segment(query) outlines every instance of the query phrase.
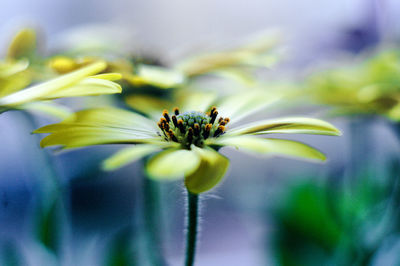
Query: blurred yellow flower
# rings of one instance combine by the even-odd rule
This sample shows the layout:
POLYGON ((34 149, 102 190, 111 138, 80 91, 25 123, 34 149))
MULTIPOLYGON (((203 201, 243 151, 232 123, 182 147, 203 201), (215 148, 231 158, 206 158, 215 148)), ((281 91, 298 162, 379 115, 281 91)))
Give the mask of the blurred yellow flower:
POLYGON ((190 192, 196 194, 208 191, 219 183, 224 176, 229 165, 229 160, 218 152, 219 148, 226 146, 232 146, 245 151, 262 154, 272 154, 316 160, 325 160, 325 156, 317 150, 305 144, 291 140, 260 137, 255 136, 276 133, 318 134, 327 135, 339 135, 340 131, 330 124, 321 120, 309 118, 285 118, 250 122, 240 126, 232 126, 242 119, 251 116, 271 103, 274 99, 267 101, 263 95, 249 93, 249 95, 232 96, 217 102, 213 101, 205 102, 198 101, 194 104, 183 106, 181 110, 174 108, 171 116, 165 109, 158 121, 150 119, 136 113, 116 108, 108 108, 90 109, 78 112, 69 118, 60 123, 49 125, 36 130, 35 133, 51 133, 40 142, 42 147, 59 145, 65 148, 72 148, 103 144, 141 144, 123 149, 104 162, 104 169, 111 170, 123 166, 148 155, 156 153, 147 163, 146 168, 150 177, 161 180, 185 177, 185 185, 190 192), (220 109, 210 108, 212 104, 217 104, 220 109))
POLYGON ((341 67, 323 72, 314 73, 308 80, 306 85, 309 89, 312 96, 319 102, 337 107, 342 112, 350 114, 354 113, 363 114, 374 114, 383 115, 393 120, 400 121, 400 54, 398 51, 388 50, 379 53, 361 63, 351 66, 341 67))
MULTIPOLYGON (((0 113, 10 109, 28 109, 31 107, 39 107, 36 105, 31 105, 32 102, 43 101, 59 98, 107 94, 120 93, 121 91, 121 86, 112 81, 120 78, 120 74, 113 73, 94 75, 106 68, 106 63, 102 61, 97 61, 82 68, 47 81, 45 82, 22 89, 18 86, 16 91, 12 88, 0 86, 0 113)), ((4 69, 3 73, 11 73, 12 76, 0 73, 0 77, 4 75, 7 80, 15 74, 10 70, 13 66, 19 74, 18 70, 22 69, 22 65, 12 65, 4 69)))

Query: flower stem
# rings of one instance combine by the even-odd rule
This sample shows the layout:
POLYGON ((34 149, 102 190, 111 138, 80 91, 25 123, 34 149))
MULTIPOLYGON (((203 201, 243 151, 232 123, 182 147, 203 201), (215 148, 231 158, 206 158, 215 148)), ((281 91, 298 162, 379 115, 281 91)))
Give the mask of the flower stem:
POLYGON ((187 225, 186 248, 185 266, 193 266, 194 264, 196 247, 197 239, 197 234, 199 207, 199 195, 192 193, 188 191, 188 201, 187 218, 188 216, 187 225))
POLYGON ((157 183, 146 176, 144 176, 143 185, 143 202, 144 218, 145 236, 147 240, 147 248, 149 255, 150 260, 152 265, 157 266, 162 266, 167 265, 162 255, 162 251, 160 231, 161 212, 158 185, 157 183))

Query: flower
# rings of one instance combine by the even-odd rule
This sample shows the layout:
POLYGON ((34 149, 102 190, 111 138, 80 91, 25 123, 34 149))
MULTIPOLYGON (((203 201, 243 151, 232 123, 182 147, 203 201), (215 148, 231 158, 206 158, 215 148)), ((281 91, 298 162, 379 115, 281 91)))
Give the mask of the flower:
MULTIPOLYGON (((17 92, 8 86, 0 86, 0 113, 12 109, 28 109, 55 110, 49 103, 36 103, 39 101, 44 101, 58 98, 119 93, 122 91, 121 86, 112 81, 120 78, 120 74, 112 73, 94 75, 106 68, 106 63, 102 61, 97 61, 72 72, 57 77, 21 90, 19 86, 17 92)), ((5 79, 5 84, 11 80, 14 80, 14 75, 17 75, 23 71, 27 65, 20 62, 16 62, 6 67, 2 71, 0 64, 0 85, 1 83, 1 77, 5 79)))
POLYGON ((254 82, 255 77, 252 77, 251 70, 270 67, 277 62, 279 58, 276 47, 279 37, 271 32, 258 35, 260 36, 255 36, 241 45, 235 47, 230 49, 224 49, 218 52, 208 52, 185 58, 175 64, 174 68, 182 72, 189 78, 194 78, 198 76, 209 75, 217 75, 228 78, 232 78, 237 81, 247 84, 254 82))
POLYGON ((314 160, 325 160, 325 156, 319 151, 305 144, 291 140, 261 137, 256 135, 267 135, 273 133, 289 133, 335 135, 339 135, 340 131, 327 122, 311 118, 288 118, 265 120, 247 123, 240 126, 231 126, 245 117, 250 117, 267 104, 262 97, 251 96, 233 96, 225 99, 219 103, 219 109, 212 107, 209 112, 203 112, 200 107, 207 104, 194 105, 189 108, 185 107, 181 110, 174 108, 171 113, 164 109, 159 120, 153 120, 133 112, 116 108, 99 108, 80 111, 62 122, 45 126, 34 131, 34 133, 51 133, 41 140, 41 147, 58 146, 65 148, 73 148, 103 144, 139 144, 132 147, 124 148, 106 160, 103 164, 104 169, 111 170, 118 168, 146 156, 154 154, 147 162, 145 167, 150 178, 161 180, 170 180, 185 177, 185 185, 190 192, 198 194, 209 190, 218 184, 224 176, 229 166, 229 159, 218 152, 219 148, 226 146, 233 146, 240 150, 263 154, 272 154, 304 158, 314 160))
POLYGON ((334 106, 340 112, 348 114, 376 114, 385 116, 392 120, 396 121, 400 121, 400 101, 399 94, 400 92, 398 84, 400 83, 400 54, 396 51, 388 50, 379 53, 356 64, 326 71, 314 73, 307 81, 306 86, 310 89, 310 93, 317 101, 334 106))

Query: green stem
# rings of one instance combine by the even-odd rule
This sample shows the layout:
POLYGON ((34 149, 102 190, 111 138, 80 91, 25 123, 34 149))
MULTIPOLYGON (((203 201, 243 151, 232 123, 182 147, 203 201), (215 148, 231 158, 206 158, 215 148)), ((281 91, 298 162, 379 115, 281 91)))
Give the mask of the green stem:
POLYGON ((197 239, 198 225, 199 203, 199 195, 190 193, 188 190, 188 201, 187 218, 188 216, 187 225, 186 247, 186 251, 185 266, 193 266, 194 264, 196 247, 197 239))
POLYGON ((144 176, 143 185, 143 201, 143 208, 144 212, 143 214, 145 219, 144 223, 145 229, 145 236, 147 239, 147 248, 152 265, 159 266, 167 265, 162 255, 161 239, 160 232, 161 211, 159 197, 158 184, 146 176, 144 176))

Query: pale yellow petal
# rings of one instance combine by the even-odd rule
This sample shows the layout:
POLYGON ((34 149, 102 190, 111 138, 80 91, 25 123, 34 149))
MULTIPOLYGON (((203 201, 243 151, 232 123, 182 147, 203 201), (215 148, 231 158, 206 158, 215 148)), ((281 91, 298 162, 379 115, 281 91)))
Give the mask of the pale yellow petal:
POLYGON ((52 99, 68 97, 91 96, 110 94, 121 93, 122 89, 120 85, 114 82, 104 79, 93 77, 89 77, 81 81, 76 84, 54 92, 48 93, 44 98, 48 99, 52 99))
POLYGON ((221 116, 230 118, 230 124, 234 124, 244 118, 262 110, 275 102, 281 98, 279 94, 270 92, 268 93, 257 90, 255 91, 250 91, 243 93, 238 94, 227 97, 220 103, 217 106, 218 111, 221 116))
POLYGON ((46 97, 50 94, 54 93, 59 90, 72 86, 89 76, 97 73, 105 69, 106 63, 102 61, 99 61, 82 68, 72 72, 58 77, 48 81, 25 89, 14 93, 4 97, 0 99, 0 106, 10 106, 23 104, 31 101, 38 100, 42 99, 46 97))
POLYGON ((15 59, 19 59, 25 57, 29 57, 36 49, 37 42, 36 39, 36 34, 35 30, 29 28, 25 28, 25 29, 20 30, 14 37, 8 49, 7 53, 7 57, 10 58, 15 59))
POLYGON ((73 113, 72 111, 64 106, 55 103, 49 102, 36 102, 32 103, 29 103, 18 107, 24 110, 26 110, 36 112, 53 117, 58 119, 63 120, 71 116, 73 113))
POLYGON ((217 97, 216 93, 191 90, 180 90, 182 91, 178 92, 176 97, 177 99, 177 106, 182 112, 189 111, 198 111, 203 112, 208 111, 208 110, 212 105, 215 101, 217 97))
POLYGON ((41 147, 54 146, 61 146, 67 148, 73 148, 93 145, 108 144, 151 143, 155 141, 160 142, 160 137, 155 137, 143 132, 138 132, 131 130, 122 130, 119 128, 107 128, 88 126, 84 126, 68 125, 59 123, 61 124, 52 125, 44 127, 34 132, 34 133, 53 132, 41 140, 41 147))
POLYGON ((260 154, 274 155, 294 157, 315 160, 319 160, 323 161, 326 159, 325 155, 318 150, 312 147, 307 145, 300 142, 290 140, 280 139, 260 138, 249 136, 244 136, 226 137, 224 136, 217 139, 214 139, 213 144, 223 146, 232 146, 238 149, 260 154))
POLYGON ((107 159, 103 162, 102 167, 104 170, 109 171, 117 169, 127 165, 154 152, 161 150, 163 146, 156 145, 146 144, 137 145, 132 147, 128 147, 119 151, 107 159))
POLYGON ((155 179, 162 180, 172 180, 184 177, 191 174, 196 170, 200 163, 200 158, 198 154, 190 150, 183 150, 169 149, 164 151, 157 154, 150 159, 146 165, 146 169, 150 177, 155 179))
POLYGON ((69 123, 89 125, 98 126, 129 129, 139 129, 143 131, 151 132, 155 133, 158 131, 157 126, 155 122, 139 114, 129 111, 122 109, 110 107, 104 107, 100 108, 96 108, 79 111, 63 122, 69 123))
POLYGON ((122 76, 120 73, 105 73, 103 74, 99 74, 91 76, 91 78, 96 78, 106 80, 112 81, 119 80, 123 77, 122 76))
POLYGON ((130 107, 147 115, 154 118, 158 118, 162 116, 162 111, 165 109, 170 110, 174 107, 171 103, 171 101, 165 100, 158 97, 153 96, 149 95, 131 95, 127 96, 125 101, 130 107))
POLYGON ((261 134, 283 133, 302 134, 309 134, 332 135, 341 135, 340 131, 335 127, 329 123, 318 119, 310 118, 295 117, 291 118, 285 118, 266 120, 259 121, 245 125, 234 129, 230 129, 227 133, 227 135, 261 134))
POLYGON ((27 60, 20 60, 16 61, 6 62, 1 62, 0 65, 0 79, 2 79, 6 78, 23 71, 27 69, 29 65, 29 61, 27 60))
POLYGON ((229 166, 229 161, 226 157, 211 149, 205 149, 199 148, 192 146, 192 148, 198 155, 201 159, 200 163, 197 169, 191 174, 187 174, 185 177, 185 184, 187 188, 191 193, 198 194, 205 192, 213 188, 218 184, 219 184, 225 175, 227 170, 229 166))
POLYGON ((170 88, 176 87, 183 84, 185 81, 185 76, 180 72, 176 70, 155 66, 147 65, 140 65, 138 68, 137 73, 133 74, 124 74, 124 77, 127 81, 136 86, 146 85, 150 85, 165 89, 170 88))

